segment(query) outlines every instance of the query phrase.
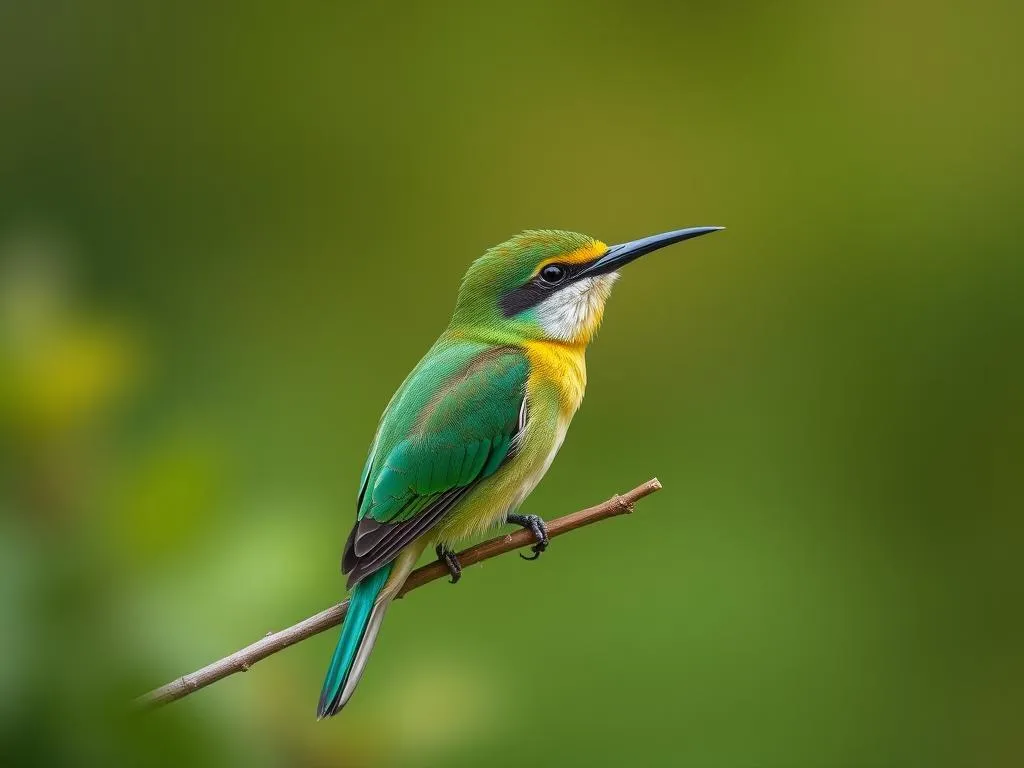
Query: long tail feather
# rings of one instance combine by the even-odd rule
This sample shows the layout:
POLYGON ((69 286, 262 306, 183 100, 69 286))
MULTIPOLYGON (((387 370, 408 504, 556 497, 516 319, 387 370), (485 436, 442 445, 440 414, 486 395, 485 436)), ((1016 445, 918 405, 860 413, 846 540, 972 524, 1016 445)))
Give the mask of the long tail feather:
POLYGON ((377 600, 393 568, 393 564, 388 564, 367 577, 357 584, 351 596, 348 611, 323 686, 317 710, 318 719, 337 714, 349 700, 361 676, 390 599, 377 600))

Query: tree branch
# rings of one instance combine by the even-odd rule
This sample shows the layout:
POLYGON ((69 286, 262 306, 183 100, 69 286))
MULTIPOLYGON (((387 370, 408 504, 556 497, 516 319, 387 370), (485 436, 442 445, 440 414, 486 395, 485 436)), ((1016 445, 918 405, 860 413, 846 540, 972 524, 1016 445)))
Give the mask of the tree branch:
MULTIPOLYGON (((180 699, 204 687, 235 673, 247 671, 255 663, 281 650, 341 623, 349 606, 346 600, 277 633, 269 633, 264 638, 222 659, 138 697, 135 702, 138 707, 152 708, 180 699)), ((622 495, 617 495, 602 503, 548 522, 548 531, 551 538, 611 517, 631 513, 637 501, 661 489, 660 481, 654 478, 622 495)), ((488 540, 459 553, 457 557, 464 568, 493 557, 535 543, 532 534, 526 529, 488 540)), ((415 589, 450 574, 444 563, 434 562, 412 572, 398 595, 400 597, 415 589)))

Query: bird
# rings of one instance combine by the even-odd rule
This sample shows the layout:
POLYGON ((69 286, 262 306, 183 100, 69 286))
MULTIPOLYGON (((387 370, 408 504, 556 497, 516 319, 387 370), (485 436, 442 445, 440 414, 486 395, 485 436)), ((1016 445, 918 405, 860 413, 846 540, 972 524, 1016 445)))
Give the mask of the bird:
POLYGON ((537 559, 550 544, 546 524, 540 516, 519 514, 520 506, 547 472, 583 399, 587 379, 585 353, 603 319, 604 310, 620 268, 653 251, 724 228, 707 226, 676 230, 610 246, 594 238, 565 230, 527 230, 488 250, 471 265, 463 278, 450 323, 395 392, 380 420, 359 480, 356 521, 344 546, 341 567, 351 593, 348 610, 321 690, 316 718, 334 716, 349 702, 362 675, 387 609, 426 548, 432 545, 456 584, 462 572, 453 546, 503 523, 530 529, 535 542, 527 559, 537 559))

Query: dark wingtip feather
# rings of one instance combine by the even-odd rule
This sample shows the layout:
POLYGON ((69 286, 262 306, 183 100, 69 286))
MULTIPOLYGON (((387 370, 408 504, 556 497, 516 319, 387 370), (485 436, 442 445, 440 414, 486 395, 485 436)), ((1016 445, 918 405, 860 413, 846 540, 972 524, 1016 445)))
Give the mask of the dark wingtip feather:
POLYGON ((357 558, 365 556, 392 530, 393 525, 379 522, 371 518, 363 518, 357 522, 352 539, 352 550, 357 558))
POLYGON ((373 549, 365 555, 355 559, 354 566, 348 573, 347 588, 352 589, 365 577, 391 562, 397 557, 403 547, 433 527, 475 484, 453 488, 438 495, 437 499, 419 516, 403 523, 389 524, 388 535, 382 538, 373 549))
POLYGON ((347 574, 354 568, 358 561, 354 551, 354 540, 357 530, 357 526, 354 526, 349 535, 345 547, 342 559, 341 568, 342 574, 347 574))

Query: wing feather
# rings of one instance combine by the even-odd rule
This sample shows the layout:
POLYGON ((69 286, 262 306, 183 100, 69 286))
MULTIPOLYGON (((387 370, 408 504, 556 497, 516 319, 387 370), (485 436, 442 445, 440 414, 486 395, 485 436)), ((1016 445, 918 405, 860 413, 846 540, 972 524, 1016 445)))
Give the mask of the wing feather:
POLYGON ((462 343, 425 358, 394 397, 381 422, 360 488, 358 519, 348 539, 342 561, 342 571, 349 574, 350 586, 394 559, 405 546, 431 529, 482 479, 496 472, 515 452, 527 419, 526 386, 530 366, 520 350, 510 347, 492 347, 462 343))

